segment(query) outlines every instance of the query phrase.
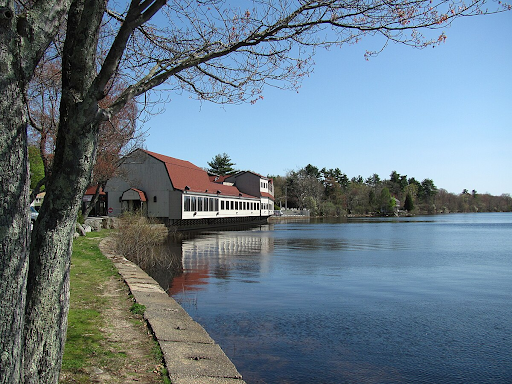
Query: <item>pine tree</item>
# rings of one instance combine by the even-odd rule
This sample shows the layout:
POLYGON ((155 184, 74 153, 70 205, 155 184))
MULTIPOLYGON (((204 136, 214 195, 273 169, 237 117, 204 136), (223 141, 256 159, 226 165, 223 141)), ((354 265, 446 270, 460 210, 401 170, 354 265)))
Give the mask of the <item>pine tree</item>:
POLYGON ((208 172, 218 175, 226 175, 231 174, 237 171, 232 167, 236 164, 231 161, 229 156, 225 153, 222 154, 218 154, 211 160, 213 161, 208 162, 209 167, 208 172))
POLYGON ((414 205, 412 197, 410 193, 408 193, 405 200, 404 205, 404 209, 409 212, 410 212, 414 209, 414 205))

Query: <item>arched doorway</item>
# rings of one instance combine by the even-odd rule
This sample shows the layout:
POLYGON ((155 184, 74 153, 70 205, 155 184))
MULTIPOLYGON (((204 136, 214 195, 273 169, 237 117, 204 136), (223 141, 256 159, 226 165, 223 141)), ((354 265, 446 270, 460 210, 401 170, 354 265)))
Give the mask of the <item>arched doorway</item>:
POLYGON ((125 191, 124 191, 121 197, 122 209, 123 212, 139 212, 146 216, 147 212, 147 200, 145 192, 135 188, 131 188, 125 191))

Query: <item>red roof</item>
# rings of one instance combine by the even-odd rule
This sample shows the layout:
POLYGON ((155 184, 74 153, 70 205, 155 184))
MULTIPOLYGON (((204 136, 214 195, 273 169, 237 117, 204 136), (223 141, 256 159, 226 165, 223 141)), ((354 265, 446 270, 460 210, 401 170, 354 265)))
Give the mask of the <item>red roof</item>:
MULTIPOLYGON (((88 187, 85 193, 85 195, 94 195, 96 192, 97 186, 91 186, 89 187, 88 187)), ((104 192, 102 187, 100 187, 100 195, 106 195, 106 193, 104 192)))
POLYGON ((232 175, 220 175, 222 176, 214 175, 210 175, 209 177, 210 181, 217 183, 222 183, 224 182, 226 178, 230 177, 232 175))
POLYGON ((147 201, 146 196, 144 192, 138 189, 134 188, 131 188, 123 192, 123 199, 124 197, 124 193, 128 192, 129 191, 133 191, 137 193, 140 201, 145 202, 147 201))
MULTIPOLYGON (((158 154, 150 151, 142 150, 144 152, 165 164, 166 168, 172 184, 175 189, 183 191, 187 190, 191 192, 216 194, 219 190, 221 195, 228 196, 240 196, 240 191, 235 187, 216 183, 211 181, 206 171, 187 161, 182 160, 158 154)), ((242 194, 243 197, 255 197, 247 194, 242 194)))
POLYGON ((138 193, 140 200, 140 201, 144 202, 147 201, 146 197, 144 192, 140 190, 135 188, 132 188, 130 189, 138 193))
POLYGON ((274 196, 269 193, 265 192, 261 192, 261 196, 264 197, 270 198, 273 202, 274 200, 274 196))

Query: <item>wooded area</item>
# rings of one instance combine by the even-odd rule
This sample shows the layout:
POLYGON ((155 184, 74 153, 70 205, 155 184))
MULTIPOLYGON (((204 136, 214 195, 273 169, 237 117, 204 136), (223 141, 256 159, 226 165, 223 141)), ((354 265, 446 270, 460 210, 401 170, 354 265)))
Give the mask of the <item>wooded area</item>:
POLYGON ((459 194, 450 193, 444 189, 437 187, 432 179, 425 179, 420 182, 413 177, 399 174, 395 171, 391 172, 389 178, 381 180, 378 174, 374 174, 365 179, 361 176, 349 178, 338 168, 332 169, 318 168, 310 164, 296 171, 291 171, 285 176, 273 176, 275 191, 276 210, 282 207, 308 209, 315 216, 376 215, 384 215, 391 214, 398 210, 404 213, 425 214, 464 212, 512 212, 512 197, 508 194, 494 196, 486 193, 480 194, 474 190, 470 192, 465 189, 459 194))

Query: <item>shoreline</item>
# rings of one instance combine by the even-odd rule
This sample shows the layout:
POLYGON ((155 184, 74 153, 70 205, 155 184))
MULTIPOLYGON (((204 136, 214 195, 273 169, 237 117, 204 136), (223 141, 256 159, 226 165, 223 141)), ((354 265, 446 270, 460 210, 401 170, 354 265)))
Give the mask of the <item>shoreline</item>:
POLYGON ((194 383, 207 384, 245 384, 241 375, 231 361, 200 324, 194 321, 182 307, 159 286, 157 282, 143 271, 140 267, 113 251, 113 238, 107 237, 100 242, 99 249, 106 258, 110 259, 125 282, 137 303, 145 307, 144 318, 161 348, 171 381, 176 384, 190 384, 194 383))

